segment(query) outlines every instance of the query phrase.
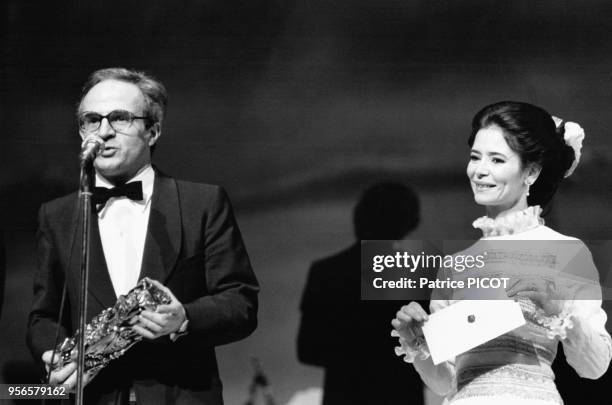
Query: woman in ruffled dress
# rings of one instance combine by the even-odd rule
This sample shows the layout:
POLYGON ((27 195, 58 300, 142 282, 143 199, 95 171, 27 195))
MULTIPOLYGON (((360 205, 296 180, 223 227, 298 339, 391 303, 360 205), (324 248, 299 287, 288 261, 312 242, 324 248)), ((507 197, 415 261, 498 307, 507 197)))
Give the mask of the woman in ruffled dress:
MULTIPOLYGON (((428 319, 428 313, 416 302, 403 306, 392 321, 393 335, 399 337, 398 355, 405 355, 404 360, 412 363, 425 383, 436 393, 446 397, 445 403, 455 405, 558 405, 563 403, 554 383, 554 374, 551 368, 560 341, 563 345, 567 361, 582 378, 598 379, 607 370, 612 354, 612 341, 605 328, 606 315, 601 306, 601 290, 598 285, 584 297, 555 295, 561 288, 551 288, 550 282, 521 276, 521 267, 533 269, 521 261, 508 261, 505 265, 514 269, 506 294, 520 303, 526 323, 522 326, 458 356, 452 360, 435 365, 430 357, 421 327, 428 319)), ((484 232, 481 241, 512 240, 572 241, 582 247, 577 261, 570 262, 570 267, 580 267, 579 273, 598 281, 597 271, 588 250, 581 241, 561 234, 547 227, 540 215, 555 193, 560 182, 572 173, 579 161, 584 132, 578 124, 562 121, 536 106, 519 102, 499 102, 485 107, 475 115, 469 140, 471 151, 467 171, 476 203, 485 206, 487 215, 474 221, 474 226, 484 232)), ((451 290, 450 295, 432 299, 430 309, 432 313, 451 305, 458 299, 451 290)), ((559 243, 557 250, 553 249, 552 265, 564 260, 563 243, 559 243)))

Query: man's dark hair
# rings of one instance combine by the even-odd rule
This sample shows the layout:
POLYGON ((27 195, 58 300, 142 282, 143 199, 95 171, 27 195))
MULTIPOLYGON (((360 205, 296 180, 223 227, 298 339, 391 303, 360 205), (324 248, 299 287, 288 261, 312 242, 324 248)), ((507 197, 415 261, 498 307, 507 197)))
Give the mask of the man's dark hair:
POLYGON ((98 83, 108 80, 116 80, 134 84, 138 87, 143 95, 145 102, 145 115, 150 119, 149 126, 153 123, 162 123, 165 116, 167 105, 167 93, 163 84, 151 76, 143 72, 119 67, 96 70, 91 74, 83 86, 79 103, 78 111, 79 113, 83 99, 89 91, 98 83))

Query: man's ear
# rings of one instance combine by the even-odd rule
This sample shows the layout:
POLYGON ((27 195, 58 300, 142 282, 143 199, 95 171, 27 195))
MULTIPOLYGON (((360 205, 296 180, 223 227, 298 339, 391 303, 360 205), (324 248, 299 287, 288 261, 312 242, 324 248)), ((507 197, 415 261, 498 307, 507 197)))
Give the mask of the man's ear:
POLYGON ((155 122, 149 129, 149 137, 148 144, 150 147, 154 145, 157 141, 161 135, 161 125, 159 122, 155 122))
POLYGON ((525 179, 525 183, 530 185, 535 183, 537 179, 541 172, 542 168, 540 165, 536 164, 530 164, 527 168, 527 174, 525 179))

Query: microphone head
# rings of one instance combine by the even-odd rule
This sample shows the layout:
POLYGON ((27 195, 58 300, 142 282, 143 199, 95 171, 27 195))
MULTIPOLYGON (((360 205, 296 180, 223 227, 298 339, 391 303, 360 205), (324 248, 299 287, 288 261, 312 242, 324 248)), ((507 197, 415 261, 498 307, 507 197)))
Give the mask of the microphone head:
POLYGON ((98 136, 92 135, 88 135, 83 141, 81 145, 81 150, 79 158, 82 163, 91 162, 97 157, 99 153, 104 150, 105 144, 103 140, 98 136))

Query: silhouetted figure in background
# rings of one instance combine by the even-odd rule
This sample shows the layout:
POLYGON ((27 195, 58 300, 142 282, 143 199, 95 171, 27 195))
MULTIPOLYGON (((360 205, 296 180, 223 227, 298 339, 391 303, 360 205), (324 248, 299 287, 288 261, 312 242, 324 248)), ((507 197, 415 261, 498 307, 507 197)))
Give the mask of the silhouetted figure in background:
POLYGON ((311 267, 301 303, 302 318, 297 341, 298 357, 301 362, 325 368, 323 405, 353 404, 400 404, 404 405, 423 404, 423 388, 420 377, 394 354, 395 340, 390 337, 389 316, 393 317, 397 310, 398 303, 394 301, 361 301, 360 240, 398 240, 403 238, 419 224, 419 200, 414 191, 400 183, 380 183, 366 190, 354 211, 354 224, 357 241, 346 249, 330 257, 316 261, 311 267))

